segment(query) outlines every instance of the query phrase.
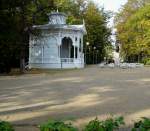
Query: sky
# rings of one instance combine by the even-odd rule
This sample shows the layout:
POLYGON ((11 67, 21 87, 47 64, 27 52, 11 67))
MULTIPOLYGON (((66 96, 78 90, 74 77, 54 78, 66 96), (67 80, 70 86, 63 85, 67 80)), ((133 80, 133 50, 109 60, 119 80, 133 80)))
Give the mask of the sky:
POLYGON ((97 3, 101 6, 105 6, 103 7, 107 10, 110 10, 116 12, 120 9, 122 5, 123 5, 128 1, 126 0, 92 0, 97 3))
MULTIPOLYGON (((115 12, 115 13, 119 11, 119 10, 122 6, 123 5, 128 1, 126 0, 92 0, 99 5, 99 6, 104 7, 105 10, 107 10, 115 12)), ((111 18, 109 24, 108 22, 108 26, 113 28, 112 33, 116 32, 115 31, 114 27, 113 29, 114 24, 113 23, 114 18, 115 17, 111 18)), ((115 44, 115 40, 116 40, 114 35, 111 36, 113 37, 111 37, 114 42, 112 44, 114 45, 115 44)))
MULTIPOLYGON (((123 5, 128 1, 126 0, 92 0, 99 5, 99 6, 104 7, 105 10, 113 11, 114 12, 118 12, 119 10, 122 6, 123 5)), ((113 26, 113 18, 112 18, 109 23, 108 25, 111 26, 113 26)))
MULTIPOLYGON (((126 0, 92 0, 99 5, 99 6, 104 7, 105 10, 113 11, 114 12, 118 12, 119 10, 122 6, 123 5, 128 1, 126 0)), ((113 26, 113 18, 112 18, 109 23, 108 25, 111 26, 113 26)))

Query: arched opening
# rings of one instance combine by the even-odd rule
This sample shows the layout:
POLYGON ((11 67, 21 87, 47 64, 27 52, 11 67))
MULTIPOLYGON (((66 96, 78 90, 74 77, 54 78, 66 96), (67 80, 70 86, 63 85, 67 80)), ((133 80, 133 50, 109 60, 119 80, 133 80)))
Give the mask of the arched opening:
POLYGON ((65 36, 62 40, 62 43, 60 47, 60 57, 63 58, 74 58, 74 48, 73 43, 71 39, 72 38, 66 37, 65 36))

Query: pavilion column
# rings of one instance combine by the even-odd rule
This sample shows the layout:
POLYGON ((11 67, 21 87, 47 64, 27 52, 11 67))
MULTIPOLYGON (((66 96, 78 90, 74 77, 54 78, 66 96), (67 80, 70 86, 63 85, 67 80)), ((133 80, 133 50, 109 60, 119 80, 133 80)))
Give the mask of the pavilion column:
POLYGON ((83 38, 82 36, 81 44, 82 50, 82 54, 83 52, 83 38))
POLYGON ((59 38, 57 39, 58 49, 58 56, 61 60, 61 51, 62 41, 62 37, 60 35, 62 34, 59 34, 59 38))
POLYGON ((79 51, 80 53, 79 48, 80 48, 78 44, 77 51, 77 58, 79 58, 79 51))
POLYGON ((59 55, 61 59, 62 48, 62 45, 59 45, 59 55))
POLYGON ((71 58, 71 45, 69 43, 69 58, 71 58))
POLYGON ((58 45, 58 56, 60 59, 60 45, 58 45))
POLYGON ((42 50, 42 65, 44 62, 44 45, 41 46, 42 50))

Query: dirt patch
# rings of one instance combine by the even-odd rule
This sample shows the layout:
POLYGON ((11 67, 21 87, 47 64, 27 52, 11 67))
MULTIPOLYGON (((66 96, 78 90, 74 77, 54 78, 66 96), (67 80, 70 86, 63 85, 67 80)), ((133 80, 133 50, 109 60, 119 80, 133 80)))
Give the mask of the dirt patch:
MULTIPOLYGON (((133 124, 133 122, 143 116, 150 117, 150 69, 149 67, 134 69, 102 69, 95 66, 90 66, 85 69, 65 71, 51 75, 51 73, 28 74, 19 76, 0 76, 0 119, 12 122, 15 125, 38 125, 50 119, 64 120, 71 120, 75 126, 81 127, 86 124, 89 120, 93 119, 97 116, 101 119, 105 119, 112 114, 115 116, 121 115, 125 117, 125 119, 127 126, 133 124)), ((23 131, 24 128, 25 131, 32 130, 36 131, 35 127, 29 126, 20 127, 16 126, 17 131, 23 131)))

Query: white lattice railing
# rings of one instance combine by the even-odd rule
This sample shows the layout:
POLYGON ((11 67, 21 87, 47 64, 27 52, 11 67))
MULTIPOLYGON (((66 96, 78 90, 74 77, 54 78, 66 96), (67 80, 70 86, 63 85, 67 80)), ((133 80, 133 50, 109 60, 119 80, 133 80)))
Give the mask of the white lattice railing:
POLYGON ((73 63, 74 62, 74 58, 61 58, 61 62, 66 63, 73 63))
POLYGON ((64 63, 69 64, 74 63, 74 58, 47 58, 35 57, 31 57, 30 59, 30 63, 64 63))

